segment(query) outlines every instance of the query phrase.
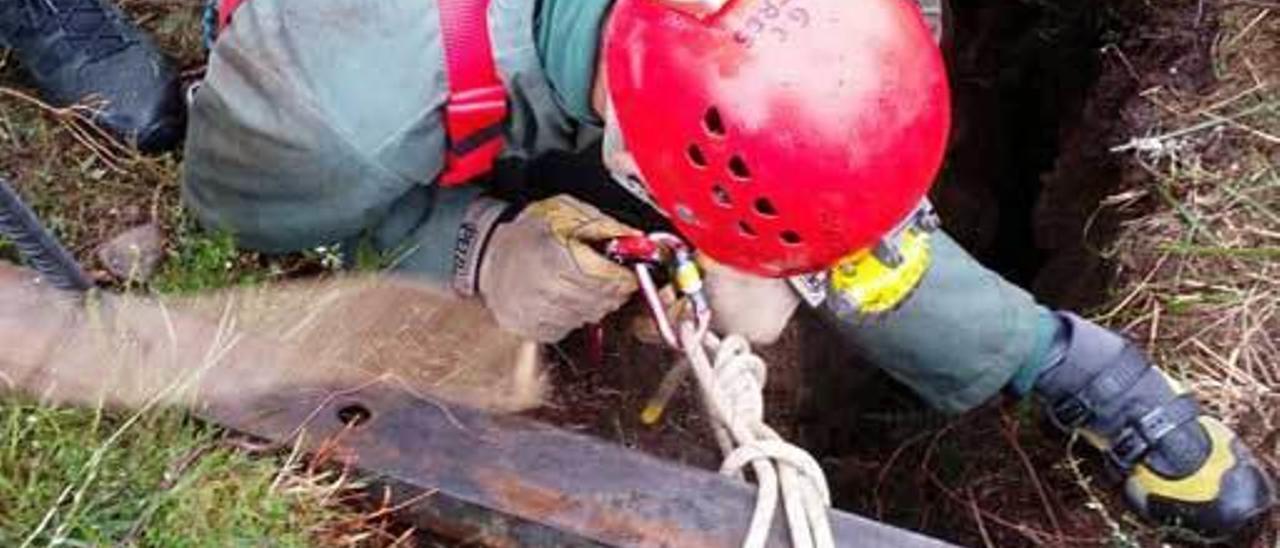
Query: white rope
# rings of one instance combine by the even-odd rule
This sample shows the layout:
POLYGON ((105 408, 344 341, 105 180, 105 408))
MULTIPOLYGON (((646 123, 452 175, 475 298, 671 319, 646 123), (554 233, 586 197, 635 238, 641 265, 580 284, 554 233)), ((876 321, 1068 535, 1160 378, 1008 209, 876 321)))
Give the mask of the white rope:
POLYGON ((764 548, 781 497, 793 548, 834 548, 834 542, 827 513, 830 503, 830 494, 823 472, 815 459, 802 449, 787 442, 764 422, 764 389, 766 377, 766 363, 752 352, 748 342, 740 336, 730 336, 720 341, 715 335, 700 331, 690 322, 680 322, 680 343, 701 389, 703 399, 725 458, 720 473, 741 477, 744 468, 750 465, 758 486, 756 504, 748 533, 743 543, 744 548, 764 548), (714 363, 707 355, 714 352, 714 363))

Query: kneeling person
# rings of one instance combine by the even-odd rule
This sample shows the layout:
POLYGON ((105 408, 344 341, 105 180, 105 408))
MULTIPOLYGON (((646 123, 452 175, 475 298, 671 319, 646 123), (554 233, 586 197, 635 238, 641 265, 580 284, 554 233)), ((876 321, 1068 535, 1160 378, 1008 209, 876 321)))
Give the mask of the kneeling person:
POLYGON ((396 258, 397 268, 452 283, 458 291, 483 299, 503 326, 538 340, 553 341, 619 307, 636 288, 629 272, 596 254, 596 242, 635 233, 586 204, 562 196, 521 208, 483 196, 480 185, 456 185, 483 173, 499 153, 524 159, 553 150, 577 151, 601 139, 615 181, 655 206, 708 258, 712 304, 727 329, 772 339, 805 298, 843 337, 938 408, 962 412, 1007 391, 1039 398, 1062 428, 1081 431, 1125 478, 1126 497, 1140 513, 1163 523, 1176 523, 1215 537, 1231 534, 1272 505, 1271 481, 1241 442, 1123 338, 1073 315, 1050 311, 976 262, 934 226, 924 197, 942 161, 950 115, 945 74, 938 49, 915 6, 891 0, 852 4, 842 0, 778 3, 759 0, 498 0, 384 0, 252 0, 229 13, 192 111, 183 193, 205 224, 233 231, 246 246, 281 253, 362 237, 396 258), (459 41, 459 29, 487 28, 488 41, 459 41))

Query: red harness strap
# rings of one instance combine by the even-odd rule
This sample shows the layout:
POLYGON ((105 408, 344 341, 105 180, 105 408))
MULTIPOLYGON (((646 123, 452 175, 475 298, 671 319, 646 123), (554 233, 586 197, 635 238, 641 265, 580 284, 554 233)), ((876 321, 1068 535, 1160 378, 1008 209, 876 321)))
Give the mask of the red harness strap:
POLYGON ((446 128, 450 143, 445 170, 440 182, 446 186, 459 185, 490 171, 503 148, 502 132, 508 112, 506 92, 497 74, 488 25, 487 9, 491 0, 439 0, 438 5, 445 52, 450 93, 445 109, 446 128))
POLYGON ((220 34, 227 26, 230 22, 232 14, 244 0, 220 0, 218 5, 217 16, 217 29, 220 34))
MULTIPOLYGON (((439 182, 445 186, 458 186, 490 171, 503 148, 502 134, 508 111, 506 92, 497 73, 488 26, 487 9, 491 0, 437 0, 450 94, 445 107, 445 128, 449 143, 444 171, 439 182)), ((232 13, 246 0, 220 0, 218 18, 219 30, 229 25, 232 13)))

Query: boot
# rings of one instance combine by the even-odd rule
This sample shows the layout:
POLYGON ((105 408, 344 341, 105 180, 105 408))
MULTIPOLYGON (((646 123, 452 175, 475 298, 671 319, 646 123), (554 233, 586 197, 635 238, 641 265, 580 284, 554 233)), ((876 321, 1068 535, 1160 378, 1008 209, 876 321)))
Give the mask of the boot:
POLYGON ((156 152, 174 149, 182 135, 185 113, 177 75, 170 62, 142 32, 128 21, 123 13, 105 0, 3 0, 0 4, 0 46, 11 48, 47 101, 60 107, 82 102, 95 107, 94 121, 122 140, 145 152, 156 152))
POLYGON ((1216 419, 1203 415, 1194 398, 1157 368, 1133 344, 1114 333, 1074 315, 1059 314, 1060 325, 1049 365, 1038 377, 1032 390, 1046 406, 1051 422, 1065 431, 1078 433, 1104 454, 1108 467, 1123 479, 1125 499, 1140 515, 1159 524, 1188 529, 1205 541, 1224 541, 1270 508, 1275 501, 1272 481, 1252 453, 1233 432, 1216 419))

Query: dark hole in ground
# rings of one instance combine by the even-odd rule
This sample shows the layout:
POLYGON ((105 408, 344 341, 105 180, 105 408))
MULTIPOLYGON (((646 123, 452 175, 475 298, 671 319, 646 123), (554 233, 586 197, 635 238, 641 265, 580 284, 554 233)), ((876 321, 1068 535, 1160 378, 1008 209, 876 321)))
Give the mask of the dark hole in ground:
POLYGON ((934 192, 949 232, 985 263, 1019 285, 1030 286, 1046 260, 1045 251, 1038 248, 1033 227, 1034 206, 1041 195, 1041 175, 1051 169, 1059 154, 1059 141, 1063 126, 1073 124, 1097 71, 1096 9, 1088 3, 1057 3, 1053 8, 1015 0, 956 6, 952 18, 948 57, 956 115, 951 150, 945 171, 934 192))
POLYGON ((1085 222, 1104 196, 1117 190, 1120 178, 1119 163, 1105 148, 1119 120, 1120 103, 1132 94, 1135 82, 1107 81, 1108 90, 1096 86, 1102 67, 1101 48, 1124 31, 1110 3, 1005 0, 979 3, 955 2, 948 51, 955 110, 952 144, 946 168, 933 193, 949 233, 987 265, 1014 282, 1036 292, 1040 300, 1059 307, 1083 308, 1097 303, 1107 285, 1104 266, 1086 244, 1099 244, 1110 239, 1115 225, 1102 218, 1092 243, 1084 241, 1085 222))
POLYGON ((336 418, 345 425, 351 428, 361 427, 365 424, 373 417, 373 413, 365 405, 358 403, 352 403, 340 407, 336 412, 336 418))
MULTIPOLYGON (((1156 8, 1137 3, 995 0, 955 4, 948 59, 953 81, 955 124, 947 166, 933 194, 948 231, 980 260, 1052 306, 1081 309, 1100 303, 1109 282, 1109 267, 1097 252, 1107 245, 1121 219, 1098 209, 1104 198, 1121 190, 1125 176, 1107 147, 1133 135, 1122 113, 1142 85, 1132 69, 1161 74, 1172 60, 1197 67, 1183 74, 1203 72, 1210 28, 1174 29, 1162 16, 1181 23, 1204 20, 1195 1, 1180 1, 1156 8), (1120 44, 1132 56, 1122 63, 1104 54, 1107 44, 1120 44)), ((967 545, 984 542, 973 516, 978 511, 997 546, 1074 541, 1106 542, 1106 528, 1063 463, 1063 441, 1042 435, 1028 406, 999 402, 955 420, 928 411, 910 392, 870 366, 860 365, 812 318, 801 314, 780 343, 762 352, 770 364, 769 423, 819 456, 832 482, 839 507, 967 545), (1031 477, 1037 473, 1045 490, 1036 487, 1031 477)), ((714 468, 719 457, 688 386, 656 428, 640 425, 638 414, 674 356, 627 336, 643 307, 634 306, 611 319, 604 366, 586 363, 575 340, 560 346, 555 405, 538 413, 539 418, 693 465, 714 468)), ((598 149, 575 156, 553 157, 500 179, 509 192, 529 199, 566 191, 600 204, 618 218, 644 229, 664 228, 663 220, 639 207, 617 185, 599 185, 606 175, 597 162, 598 149)))

